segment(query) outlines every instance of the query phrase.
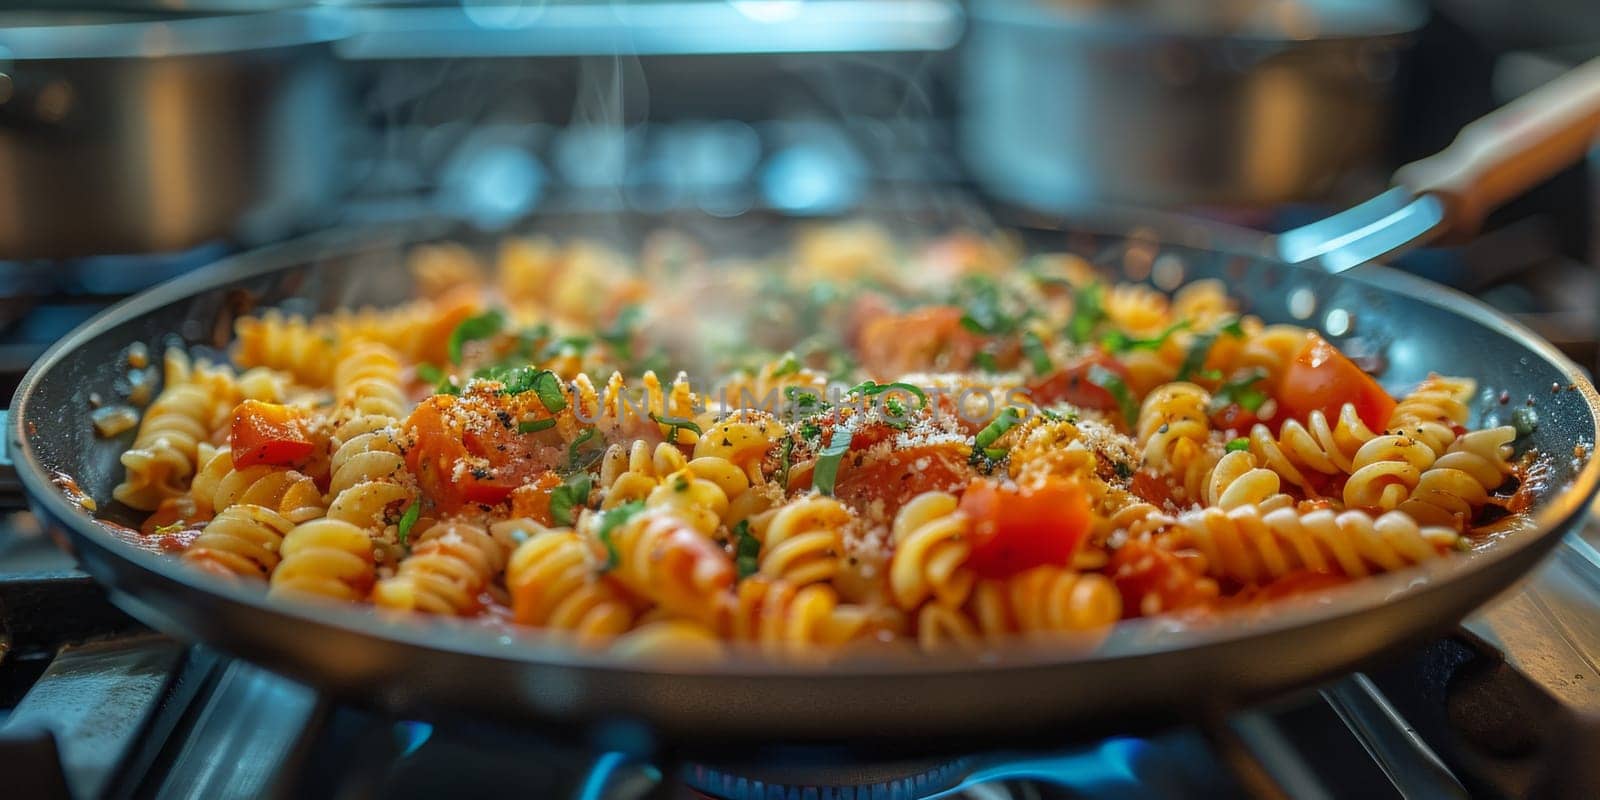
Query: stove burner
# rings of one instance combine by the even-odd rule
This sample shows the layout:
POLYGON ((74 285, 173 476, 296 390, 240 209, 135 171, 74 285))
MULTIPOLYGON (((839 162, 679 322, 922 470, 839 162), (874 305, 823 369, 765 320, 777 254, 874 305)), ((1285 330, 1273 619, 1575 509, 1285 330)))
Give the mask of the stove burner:
POLYGON ((963 758, 949 761, 919 760, 864 764, 798 758, 793 760, 775 759, 776 763, 714 767, 698 764, 686 765, 682 778, 690 788, 715 800, 918 800, 953 789, 970 772, 970 764, 963 758))

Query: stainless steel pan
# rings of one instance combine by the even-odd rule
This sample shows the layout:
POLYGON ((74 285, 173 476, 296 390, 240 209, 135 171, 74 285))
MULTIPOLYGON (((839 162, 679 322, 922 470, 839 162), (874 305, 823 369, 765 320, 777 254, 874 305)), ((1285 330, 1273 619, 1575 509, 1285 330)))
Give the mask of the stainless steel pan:
MULTIPOLYGON (((1338 275, 1290 264, 1270 252, 1276 244, 1242 232, 1168 217, 1135 213, 1033 235, 1092 255, 1111 270, 1168 288, 1179 280, 1223 279, 1253 312, 1270 321, 1298 321, 1387 356, 1383 381, 1395 392, 1435 369, 1475 376, 1481 384, 1473 424, 1503 421, 1515 404, 1531 400, 1540 421, 1526 443, 1546 456, 1527 517, 1469 555, 1359 582, 1318 600, 1186 627, 1157 618, 1118 625, 1097 648, 1066 651, 1017 651, 988 664, 939 658, 811 666, 736 660, 692 668, 624 662, 607 653, 578 653, 530 635, 509 637, 449 620, 383 618, 366 609, 268 601, 262 590, 218 581, 169 558, 131 548, 71 501, 53 479, 66 473, 100 503, 103 517, 132 524, 137 515, 111 505, 110 492, 122 473, 117 460, 132 434, 107 442, 94 436, 87 415, 90 394, 110 395, 130 342, 158 347, 175 335, 200 350, 224 345, 234 317, 269 305, 317 312, 355 303, 397 303, 409 290, 394 267, 405 244, 437 234, 414 229, 403 235, 338 232, 232 258, 112 308, 56 344, 26 376, 13 400, 6 432, 12 463, 37 513, 62 530, 86 570, 107 587, 113 602, 158 630, 204 642, 327 690, 334 696, 405 714, 473 713, 590 732, 628 721, 696 746, 818 741, 923 749, 1086 734, 1246 703, 1350 671, 1405 645, 1442 632, 1531 569, 1575 522, 1600 483, 1600 463, 1586 457, 1600 431, 1600 397, 1577 367, 1533 334, 1478 302, 1433 284, 1376 266, 1338 275)), ((751 218, 721 229, 731 250, 739 236, 770 244, 772 231, 751 218)), ((595 223, 614 236, 686 220, 611 220, 595 223)), ((587 233, 574 221, 554 220, 568 234, 587 233)))

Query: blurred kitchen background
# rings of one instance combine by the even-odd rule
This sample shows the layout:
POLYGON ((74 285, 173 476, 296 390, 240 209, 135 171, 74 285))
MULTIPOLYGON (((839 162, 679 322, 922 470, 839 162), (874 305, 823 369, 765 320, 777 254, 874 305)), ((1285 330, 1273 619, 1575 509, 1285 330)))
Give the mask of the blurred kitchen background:
MULTIPOLYGON (((1374 194, 1395 166, 1443 147, 1463 124, 1600 50, 1600 8, 1591 0, 658 0, 290 3, 277 0, 108 0, 99 6, 24 0, 0 16, 0 392, 54 338, 110 301, 226 253, 320 228, 442 215, 495 231, 555 211, 822 216, 869 210, 1010 225, 1117 204, 1161 207, 1273 231, 1374 194)), ((1469 245, 1414 253, 1403 264, 1513 311, 1590 366, 1596 360, 1600 201, 1600 148, 1594 157, 1496 215, 1488 233, 1469 245)))

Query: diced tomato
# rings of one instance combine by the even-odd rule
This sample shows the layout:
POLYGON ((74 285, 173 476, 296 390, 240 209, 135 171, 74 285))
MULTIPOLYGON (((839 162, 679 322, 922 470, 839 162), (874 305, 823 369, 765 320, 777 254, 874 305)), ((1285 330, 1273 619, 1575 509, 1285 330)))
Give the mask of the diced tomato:
POLYGON ((1147 539, 1135 539, 1125 543, 1114 552, 1107 569, 1123 598, 1123 617, 1139 616, 1149 613, 1163 613, 1211 605, 1217 598, 1217 588, 1214 582, 1204 580, 1175 554, 1147 539))
POLYGON ((1092 367, 1100 366, 1126 381, 1128 374, 1126 368, 1110 355, 1103 352, 1097 352, 1091 356, 1065 366, 1053 373, 1036 379, 1027 386, 1030 398, 1038 405, 1047 405, 1059 402, 1066 402, 1081 408, 1105 411, 1116 411, 1120 408, 1115 398, 1109 391, 1089 381, 1088 374, 1092 367))
POLYGON ((957 443, 936 443, 894 450, 879 458, 868 460, 857 466, 848 455, 840 468, 835 482, 834 495, 843 502, 857 508, 863 508, 876 501, 883 502, 883 513, 891 516, 910 499, 926 491, 957 491, 969 481, 973 471, 968 464, 969 453, 965 445, 957 443))
POLYGON ((552 470, 547 470, 532 482, 518 487, 511 491, 512 517, 532 519, 544 526, 552 526, 554 521, 551 511, 551 492, 562 483, 561 475, 552 470))
POLYGON ((230 436, 233 464, 238 468, 261 464, 280 466, 294 466, 304 463, 312 454, 316 444, 308 433, 304 413, 293 407, 245 399, 234 411, 230 436))
POLYGON ((966 329, 960 321, 965 312, 962 308, 954 306, 928 306, 904 313, 874 317, 862 327, 858 344, 860 361, 869 373, 879 377, 892 376, 932 369, 960 370, 968 367, 985 342, 984 338, 966 329))
POLYGON ((443 511, 448 513, 468 503, 493 505, 505 501, 516 488, 541 478, 552 465, 552 457, 564 454, 560 448, 545 443, 524 441, 535 437, 520 435, 508 421, 511 417, 503 409, 487 404, 483 398, 436 395, 420 403, 405 424, 414 433, 415 444, 407 454, 407 463, 427 495, 443 511))
POLYGON ((984 479, 975 479, 962 495, 959 508, 971 521, 971 552, 967 564, 982 578, 1005 578, 1041 565, 1068 565, 1090 529, 1092 514, 1087 496, 1083 489, 1068 479, 1051 476, 1040 486, 1021 488, 984 479))
POLYGON ((1140 469, 1134 472, 1129 489, 1134 495, 1147 502, 1164 509, 1177 509, 1177 504, 1174 498, 1173 486, 1168 477, 1146 469, 1140 469))
POLYGON ((422 342, 422 349, 419 355, 422 361, 437 364, 448 363, 448 342, 456 327, 465 319, 479 313, 484 306, 477 286, 459 286, 436 299, 428 328, 418 341, 422 342))
POLYGON ((1277 394, 1281 418, 1285 416, 1304 421, 1312 411, 1320 410, 1331 420, 1335 419, 1345 403, 1353 403, 1360 418, 1372 429, 1380 430, 1385 427, 1396 403, 1375 380, 1325 339, 1313 334, 1281 377, 1277 394))
POLYGON ((1245 409, 1236 403, 1231 403, 1211 414, 1211 420, 1215 429, 1223 431, 1233 431, 1239 435, 1246 435, 1254 425, 1261 421, 1253 412, 1245 409))

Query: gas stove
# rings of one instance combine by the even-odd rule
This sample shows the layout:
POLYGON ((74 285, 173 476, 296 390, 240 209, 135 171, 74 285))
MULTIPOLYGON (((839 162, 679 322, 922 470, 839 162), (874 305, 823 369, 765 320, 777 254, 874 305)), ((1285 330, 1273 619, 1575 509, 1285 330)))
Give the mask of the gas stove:
POLYGON ((1472 617, 1456 632, 1376 668, 1257 707, 1225 710, 1193 723, 1019 752, 936 753, 886 762, 861 760, 846 741, 830 747, 756 749, 733 761, 679 748, 639 730, 533 731, 472 718, 400 719, 345 705, 308 687, 207 648, 171 640, 121 615, 25 513, 6 517, 0 548, 0 769, 20 798, 436 797, 517 794, 557 798, 713 798, 721 800, 909 800, 942 797, 994 800, 1099 797, 1460 797, 1595 796, 1600 787, 1592 759, 1574 756, 1600 744, 1600 634, 1592 623, 1600 614, 1600 514, 1524 584, 1472 617))

